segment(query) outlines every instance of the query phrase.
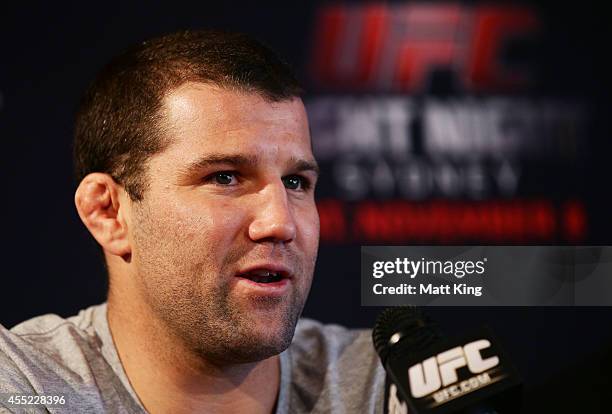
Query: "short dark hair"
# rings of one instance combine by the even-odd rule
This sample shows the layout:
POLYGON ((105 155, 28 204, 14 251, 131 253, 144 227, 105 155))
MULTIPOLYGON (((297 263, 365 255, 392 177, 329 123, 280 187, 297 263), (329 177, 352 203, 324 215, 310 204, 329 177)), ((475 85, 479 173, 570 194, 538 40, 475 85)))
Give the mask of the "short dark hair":
POLYGON ((144 167, 148 158, 166 148, 169 143, 164 137, 160 112, 163 96, 186 82, 202 82, 240 91, 258 93, 268 100, 274 102, 299 97, 303 92, 290 67, 269 48, 244 34, 204 30, 178 32, 143 42, 114 59, 101 71, 84 95, 77 112, 75 127, 74 159, 77 184, 90 172, 103 172, 109 174, 124 187, 132 200, 142 200, 147 184, 144 167))

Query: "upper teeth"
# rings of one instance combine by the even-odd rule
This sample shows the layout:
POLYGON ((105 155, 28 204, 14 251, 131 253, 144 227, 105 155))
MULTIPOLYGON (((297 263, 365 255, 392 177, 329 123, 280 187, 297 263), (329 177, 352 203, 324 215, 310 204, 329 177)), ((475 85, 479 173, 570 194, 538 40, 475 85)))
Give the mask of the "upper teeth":
POLYGON ((257 270, 249 273, 257 276, 266 277, 276 276, 276 273, 265 270, 257 270))

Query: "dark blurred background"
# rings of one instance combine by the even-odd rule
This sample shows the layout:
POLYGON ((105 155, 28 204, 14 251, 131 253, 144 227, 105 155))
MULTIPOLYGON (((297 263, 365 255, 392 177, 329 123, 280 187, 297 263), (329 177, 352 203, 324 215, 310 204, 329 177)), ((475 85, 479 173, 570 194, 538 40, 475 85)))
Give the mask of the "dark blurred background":
MULTIPOLYGON (((214 28, 247 32, 273 47, 295 67, 308 92, 305 99, 311 120, 314 148, 324 173, 318 195, 323 239, 314 283, 304 315, 353 327, 371 327, 380 309, 360 307, 359 246, 369 244, 509 244, 532 245, 576 244, 609 245, 612 240, 608 189, 610 141, 610 27, 605 10, 590 3, 500 2, 314 2, 269 6, 224 2, 223 8, 202 3, 153 5, 45 3, 5 7, 0 16, 2 55, 0 62, 0 136, 3 142, 4 234, 0 321, 6 328, 33 316, 51 312, 66 316, 105 299, 105 273, 95 245, 77 216, 73 203, 71 148, 73 115, 81 95, 98 70, 112 57, 130 45, 156 35, 187 28, 214 28)), ((525 380, 524 412, 611 412, 612 404, 606 399, 612 363, 611 307, 535 308, 428 308, 450 335, 485 323, 497 334, 525 380)))

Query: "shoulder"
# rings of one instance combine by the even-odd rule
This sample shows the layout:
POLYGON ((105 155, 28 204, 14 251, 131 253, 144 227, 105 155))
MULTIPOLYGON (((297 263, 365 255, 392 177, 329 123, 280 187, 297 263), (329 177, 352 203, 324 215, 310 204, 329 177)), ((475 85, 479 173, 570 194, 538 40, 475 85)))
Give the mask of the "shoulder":
POLYGON ((41 343, 40 338, 47 338, 57 336, 61 336, 57 333, 71 332, 75 333, 80 337, 85 338, 94 334, 93 325, 93 316, 95 312, 105 309, 105 304, 93 306, 80 311, 78 315, 67 318, 54 314, 47 314, 35 317, 25 321, 11 328, 9 332, 16 337, 22 338, 24 341, 32 343, 41 343))
POLYGON ((372 343, 370 330, 355 330, 332 324, 328 325, 309 319, 302 318, 298 324, 290 352, 292 371, 292 402, 307 412, 378 412, 382 404, 385 374, 372 343))
POLYGON ((88 353, 94 353, 98 345, 96 334, 91 323, 93 312, 102 306, 95 306, 82 311, 76 316, 69 318, 63 318, 54 314, 48 314, 36 317, 21 323, 9 330, 2 328, 0 332, 0 353, 22 366, 30 362, 46 366, 50 364, 68 367, 73 365, 79 354, 88 353))
POLYGON ((66 318, 51 314, 40 316, 24 322, 8 330, 0 325, 0 394, 43 395, 64 395, 68 404, 63 408, 68 408, 71 403, 78 404, 72 407, 78 411, 98 412, 100 407, 108 406, 98 391, 101 385, 108 387, 111 394, 116 396, 117 381, 110 366, 104 359, 100 351, 102 344, 93 325, 94 315, 106 310, 104 305, 98 305, 80 312, 77 316, 66 318))
MULTIPOLYGON (((83 315, 92 313, 93 307, 75 317, 66 319, 54 314, 42 315, 23 322, 8 330, 0 326, 0 357, 5 364, 0 365, 0 376, 6 371, 6 366, 10 366, 21 371, 21 377, 35 374, 39 377, 45 375, 61 374, 62 368, 69 369, 73 364, 69 363, 80 354, 93 350, 95 346, 92 340, 93 334, 92 330, 83 325, 83 315)), ((37 381, 30 381, 32 386, 37 381)))

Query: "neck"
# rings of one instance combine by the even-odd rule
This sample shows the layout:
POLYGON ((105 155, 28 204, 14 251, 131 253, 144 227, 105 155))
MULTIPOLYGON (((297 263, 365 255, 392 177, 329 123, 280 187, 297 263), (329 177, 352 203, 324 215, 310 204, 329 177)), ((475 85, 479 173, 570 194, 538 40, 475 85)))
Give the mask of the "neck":
POLYGON ((280 364, 278 355, 255 363, 221 365, 206 360, 192 351, 183 343, 172 335, 164 325, 153 317, 151 311, 144 305, 139 309, 134 300, 126 300, 118 297, 111 292, 108 302, 108 323, 120 359, 131 385, 146 409, 150 414, 167 413, 183 413, 204 412, 227 413, 243 412, 268 414, 273 411, 278 393, 280 381, 280 364), (150 315, 146 317, 136 317, 139 315, 150 315))

